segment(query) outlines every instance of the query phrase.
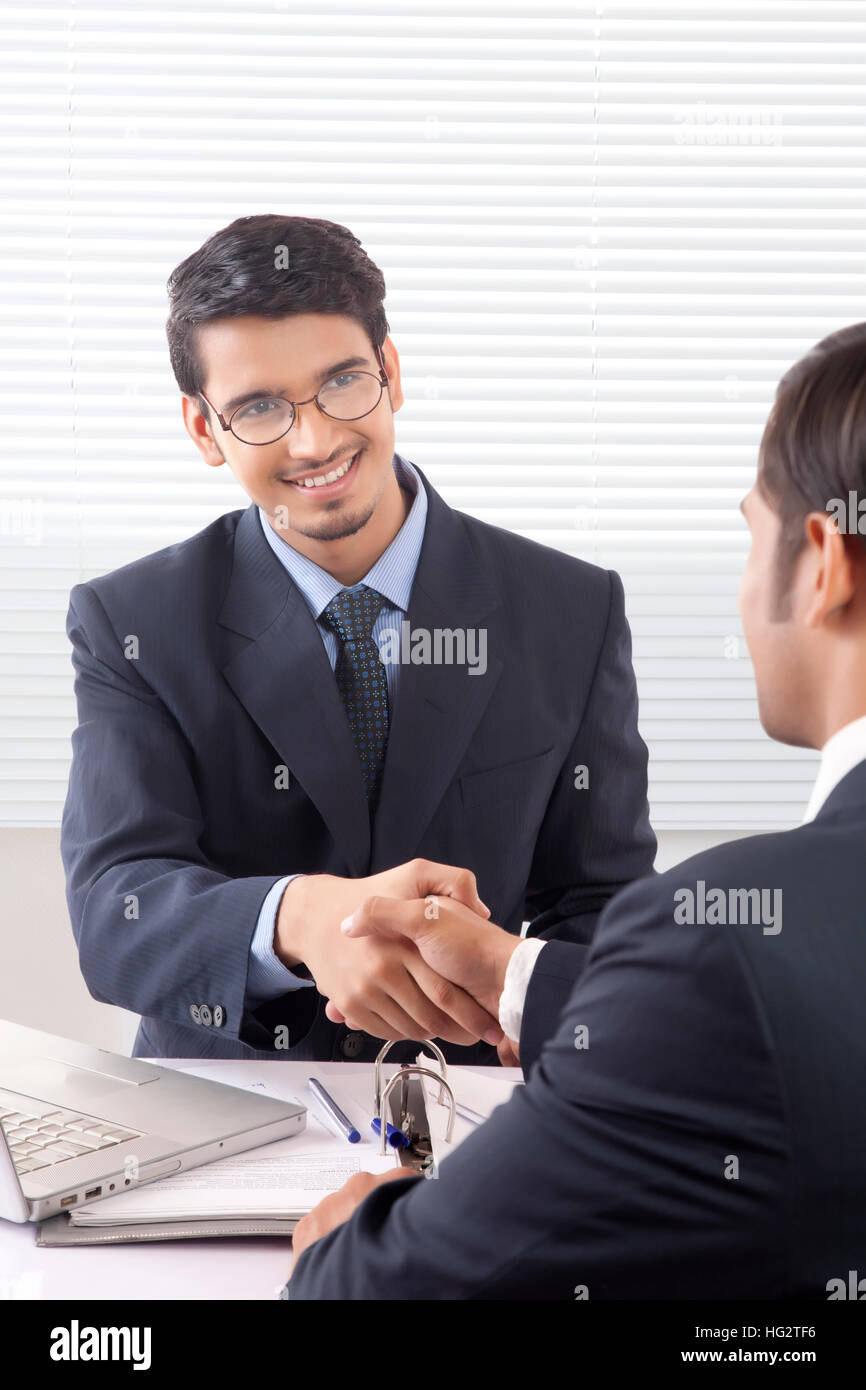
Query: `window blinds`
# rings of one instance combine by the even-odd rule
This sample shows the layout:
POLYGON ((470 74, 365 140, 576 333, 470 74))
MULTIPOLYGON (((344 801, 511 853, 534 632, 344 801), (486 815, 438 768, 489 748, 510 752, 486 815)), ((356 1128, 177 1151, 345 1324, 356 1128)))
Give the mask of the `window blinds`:
POLYGON ((2 503, 0 507, 0 822, 25 825, 56 824, 65 794, 74 706, 65 617, 70 586, 186 536, 248 500, 227 471, 206 469, 183 431, 163 333, 167 273, 217 228, 242 214, 272 211, 327 217, 351 227, 386 274, 391 335, 400 354, 407 402, 397 417, 397 449, 423 468, 451 505, 622 573, 632 631, 656 827, 780 828, 799 821, 815 774, 815 754, 776 746, 762 733, 735 601, 748 535, 736 505, 753 480, 758 444, 778 376, 819 336, 866 316, 864 150, 866 10, 857 2, 611 4, 385 0, 254 3, 216 0, 31 4, 0 17, 2 503))

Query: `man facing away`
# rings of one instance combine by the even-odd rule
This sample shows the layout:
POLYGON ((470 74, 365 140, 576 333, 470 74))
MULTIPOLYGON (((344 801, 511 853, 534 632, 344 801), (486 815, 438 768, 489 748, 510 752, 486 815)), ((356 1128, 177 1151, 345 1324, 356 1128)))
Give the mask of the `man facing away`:
MULTIPOLYGON (((191 538, 72 589, 68 619, 79 713, 61 841, 70 912, 83 974, 93 996, 142 1015, 134 1055, 372 1061, 383 1041, 438 1037, 454 1061, 512 1060, 497 1017, 427 964, 410 941, 348 940, 338 923, 373 892, 412 899, 449 894, 509 932, 573 941, 583 957, 600 911, 617 889, 651 870, 655 849, 646 800, 646 750, 637 730, 637 697, 619 576, 465 515, 448 507, 420 470, 395 452, 394 415, 403 403, 400 364, 383 309, 384 279, 349 230, 324 220, 265 215, 237 219, 181 263, 170 277, 169 347, 188 433, 208 468, 227 466, 252 501, 191 538)), ((394 1049, 395 1060, 417 1049, 410 1041, 394 1049)), ((533 410, 531 377, 519 385, 533 410)))
POLYGON ((411 941, 434 968, 496 1013, 508 973, 533 982, 523 1002, 513 999, 505 1034, 517 1043, 527 1083, 441 1165, 438 1181, 360 1176, 318 1206, 296 1229, 291 1298, 631 1299, 842 1298, 866 1295, 866 927, 866 323, 826 338, 782 378, 762 441, 756 482, 742 504, 752 540, 739 594, 742 622, 754 667, 761 720, 768 734, 784 743, 823 749, 820 769, 803 826, 722 845, 624 889, 604 910, 587 961, 567 942, 518 942, 457 904, 440 899, 438 919, 425 915, 422 904, 377 897, 346 919, 345 932, 411 941))

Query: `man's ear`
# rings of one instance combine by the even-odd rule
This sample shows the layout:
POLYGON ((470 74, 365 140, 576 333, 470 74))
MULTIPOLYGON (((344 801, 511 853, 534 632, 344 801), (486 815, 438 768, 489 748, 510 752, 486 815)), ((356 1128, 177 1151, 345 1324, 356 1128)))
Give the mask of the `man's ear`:
POLYGON ((394 414, 402 406, 404 399, 401 383, 399 356, 390 336, 386 336, 382 345, 382 351, 385 363, 385 369, 389 384, 388 389, 392 410, 394 414))
POLYGON ((847 605, 855 595, 856 581, 852 551, 846 536, 841 532, 835 519, 822 512, 812 512, 805 519, 806 552, 813 576, 810 595, 804 621, 808 627, 816 628, 847 605))
POLYGON ((184 395, 182 399, 182 411, 185 428, 207 464, 212 467, 221 466, 226 460, 214 439, 207 421, 202 413, 198 399, 184 395))

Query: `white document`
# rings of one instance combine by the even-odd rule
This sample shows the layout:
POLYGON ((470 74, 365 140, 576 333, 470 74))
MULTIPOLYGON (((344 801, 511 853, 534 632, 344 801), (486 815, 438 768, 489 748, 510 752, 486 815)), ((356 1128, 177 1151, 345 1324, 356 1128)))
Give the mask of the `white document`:
MULTIPOLYGON (((427 1115, 430 1125, 432 1150, 436 1169, 498 1106, 509 1100, 516 1086, 523 1085, 522 1078, 510 1079, 491 1067, 489 1077, 462 1070, 448 1069, 447 1078, 455 1096, 457 1110, 451 1142, 445 1140, 450 1110, 447 1094, 443 1104, 438 1104, 439 1084, 428 1077, 423 1078, 427 1115)), ((417 1059, 424 1065, 429 1065, 431 1060, 422 1055, 417 1059)))
MULTIPOLYGON (((335 1084, 328 1077, 327 1090, 358 1126, 362 1141, 353 1145, 324 1124, 312 1093, 288 1097, 307 1107, 307 1124, 303 1133, 146 1184, 135 1190, 97 1201, 70 1213, 71 1222, 78 1227, 178 1220, 271 1217, 298 1218, 311 1210, 324 1196, 341 1188, 348 1179, 361 1170, 376 1174, 389 1171, 400 1164, 394 1149, 380 1157, 377 1138, 368 1127, 365 1135, 361 1115, 363 1103, 353 1097, 343 1083, 335 1084)), ((278 1094, 261 1079, 243 1083, 264 1094, 278 1094)))

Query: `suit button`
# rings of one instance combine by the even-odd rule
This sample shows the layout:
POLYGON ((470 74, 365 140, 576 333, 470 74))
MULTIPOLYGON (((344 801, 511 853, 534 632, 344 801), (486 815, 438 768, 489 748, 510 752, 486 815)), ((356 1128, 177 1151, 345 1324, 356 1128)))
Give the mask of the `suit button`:
POLYGON ((201 1020, 199 1007, 195 1004, 191 1004, 189 1007, 190 1014, 193 1020, 196 1024, 200 1024, 201 1020))
POLYGON ((344 1056, 349 1059, 358 1057, 363 1049, 363 1036, 359 1033, 349 1033, 344 1040, 342 1044, 342 1051, 344 1056))
POLYGON ((213 1009, 213 1026, 220 1027, 224 1026, 225 1020, 225 1011, 222 1005, 216 1004, 213 1009))
POLYGON ((211 1026, 213 1019, 210 1007, 203 1003, 199 1008, 200 1021, 203 1026, 211 1026))

